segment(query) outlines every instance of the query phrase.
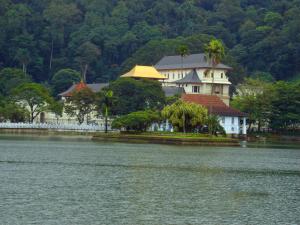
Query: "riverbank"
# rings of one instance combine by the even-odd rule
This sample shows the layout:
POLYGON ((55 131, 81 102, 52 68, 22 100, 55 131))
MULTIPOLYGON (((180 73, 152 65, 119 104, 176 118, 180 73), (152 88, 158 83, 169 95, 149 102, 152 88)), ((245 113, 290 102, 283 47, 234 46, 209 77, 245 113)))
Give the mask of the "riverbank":
POLYGON ((0 134, 15 135, 37 136, 66 137, 73 137, 78 138, 78 137, 95 141, 118 142, 143 143, 148 143, 178 145, 194 145, 217 146, 240 146, 238 138, 236 139, 225 137, 219 137, 211 136, 204 134, 188 134, 178 133, 156 132, 134 133, 127 133, 111 132, 107 133, 91 131, 79 131, 65 130, 43 129, 0 129, 0 134))
POLYGON ((148 143, 178 145, 195 145, 218 146, 240 146, 238 138, 236 139, 225 137, 218 137, 206 135, 196 134, 191 134, 169 133, 163 133, 148 132, 144 133, 138 133, 134 134, 128 133, 112 133, 104 134, 106 133, 97 134, 91 139, 97 141, 108 141, 121 142, 144 143, 148 143))

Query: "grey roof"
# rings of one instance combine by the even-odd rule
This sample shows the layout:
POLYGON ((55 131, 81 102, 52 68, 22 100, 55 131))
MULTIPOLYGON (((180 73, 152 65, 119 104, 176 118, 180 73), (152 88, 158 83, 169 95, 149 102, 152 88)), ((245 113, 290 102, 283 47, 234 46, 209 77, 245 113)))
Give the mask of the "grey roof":
MULTIPOLYGON (((201 53, 202 54, 194 54, 188 55, 182 58, 180 55, 172 56, 166 56, 161 59, 155 66, 155 68, 159 70, 174 69, 179 69, 183 68, 185 69, 190 68, 188 69, 194 68, 192 69, 199 68, 212 68, 211 63, 208 62, 206 58, 205 54, 201 53)), ((221 63, 216 66, 217 69, 224 69, 228 70, 233 68, 228 66, 221 63)))
POLYGON ((188 83, 201 83, 201 80, 199 78, 197 73, 195 69, 192 70, 192 71, 188 73, 185 77, 179 80, 175 81, 175 83, 183 84, 188 83))
MULTIPOLYGON (((106 83, 95 83, 93 84, 87 84, 88 87, 95 93, 100 92, 103 88, 108 86, 110 84, 106 83)), ((74 84, 65 91, 57 95, 62 96, 63 96, 71 92, 73 92, 76 86, 76 84, 74 84)))
POLYGON ((110 84, 106 83, 96 83, 92 84, 87 84, 87 85, 92 91, 96 93, 101 91, 103 88, 108 86, 110 84))
POLYGON ((165 93, 165 96, 168 97, 173 96, 179 94, 177 95, 182 95, 180 94, 184 93, 184 89, 183 87, 167 86, 163 86, 162 88, 165 93))

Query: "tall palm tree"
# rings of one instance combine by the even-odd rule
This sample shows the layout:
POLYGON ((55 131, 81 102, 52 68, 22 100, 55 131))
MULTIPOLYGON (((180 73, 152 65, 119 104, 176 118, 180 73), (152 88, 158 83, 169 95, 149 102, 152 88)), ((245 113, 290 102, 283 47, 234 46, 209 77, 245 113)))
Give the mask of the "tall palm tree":
POLYGON ((113 91, 109 90, 103 93, 103 98, 102 103, 105 119, 105 133, 109 132, 108 131, 108 119, 109 109, 112 105, 113 91))
POLYGON ((181 78, 183 78, 183 62, 184 56, 185 58, 188 54, 189 56, 189 50, 187 45, 181 45, 176 49, 177 53, 181 56, 181 76, 182 74, 181 78))
POLYGON ((225 56, 225 52, 224 47, 222 41, 216 39, 212 39, 209 43, 210 44, 205 45, 205 53, 210 65, 211 65, 212 70, 211 74, 212 74, 211 95, 213 95, 214 83, 214 74, 216 66, 219 64, 224 57, 225 56))

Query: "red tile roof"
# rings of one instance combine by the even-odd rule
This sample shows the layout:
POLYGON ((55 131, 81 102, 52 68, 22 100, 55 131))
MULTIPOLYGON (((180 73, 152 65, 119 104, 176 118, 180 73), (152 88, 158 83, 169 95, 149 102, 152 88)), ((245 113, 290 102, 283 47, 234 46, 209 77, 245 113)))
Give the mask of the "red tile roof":
POLYGON ((61 94, 61 96, 66 97, 71 97, 73 92, 77 92, 86 88, 89 88, 86 83, 85 84, 82 80, 80 83, 75 84, 71 87, 65 92, 61 94))
POLYGON ((207 108, 210 113, 221 116, 235 116, 242 117, 246 116, 246 114, 230 107, 225 104, 218 96, 212 95, 192 94, 183 94, 181 98, 185 101, 195 103, 203 106, 207 108))

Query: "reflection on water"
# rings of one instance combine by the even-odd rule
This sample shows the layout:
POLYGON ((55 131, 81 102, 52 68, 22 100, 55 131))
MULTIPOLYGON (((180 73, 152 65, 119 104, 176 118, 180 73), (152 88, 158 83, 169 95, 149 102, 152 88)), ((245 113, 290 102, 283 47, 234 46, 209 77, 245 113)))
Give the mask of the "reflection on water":
POLYGON ((0 224, 41 224, 45 225, 60 224, 185 224, 300 224, 300 151, 296 148, 288 149, 268 146, 232 148, 226 147, 190 147, 159 145, 109 143, 96 143, 81 139, 68 138, 64 139, 0 137, 0 224))

